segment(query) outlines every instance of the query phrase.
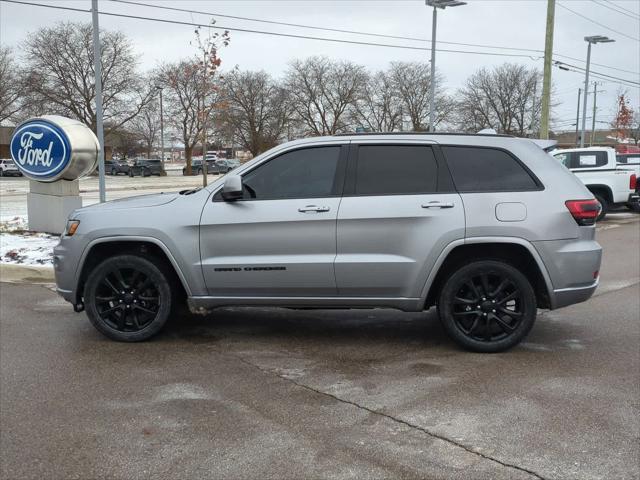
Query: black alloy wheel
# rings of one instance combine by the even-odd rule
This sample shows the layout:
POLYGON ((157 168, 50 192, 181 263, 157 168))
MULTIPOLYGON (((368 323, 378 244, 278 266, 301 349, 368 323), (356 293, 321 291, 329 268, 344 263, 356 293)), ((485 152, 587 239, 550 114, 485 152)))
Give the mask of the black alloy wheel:
POLYGON ((158 262, 152 262, 145 258, 133 255, 122 255, 107 259, 92 272, 86 282, 84 298, 87 313, 93 325, 102 333, 115 340, 132 342, 145 340, 156 334, 167 321, 172 305, 172 292, 167 273, 157 266, 158 262))
POLYGON ((474 262, 455 271, 445 283, 442 289, 438 306, 442 323, 454 340, 467 349, 479 352, 498 352, 512 347, 521 341, 528 333, 532 327, 536 317, 536 303, 535 294, 530 283, 522 273, 511 265, 498 261, 487 260, 474 262))

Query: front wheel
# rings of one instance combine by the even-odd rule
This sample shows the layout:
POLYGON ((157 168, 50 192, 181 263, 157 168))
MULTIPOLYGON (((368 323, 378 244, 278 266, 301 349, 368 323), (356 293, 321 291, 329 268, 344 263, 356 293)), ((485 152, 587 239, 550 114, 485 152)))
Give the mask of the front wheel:
POLYGON ((537 311, 535 294, 529 280, 518 270, 505 262, 490 260, 473 262, 454 271, 445 282, 440 293, 438 307, 441 322, 448 333, 457 343, 466 349, 477 352, 498 352, 506 350, 516 345, 524 339, 531 329, 535 321, 537 311))
POLYGON ((173 300, 172 290, 168 272, 164 270, 162 265, 136 255, 120 255, 106 259, 88 276, 84 291, 84 301, 87 314, 94 327, 104 335, 116 341, 133 342, 147 340, 159 332, 169 318, 173 300))

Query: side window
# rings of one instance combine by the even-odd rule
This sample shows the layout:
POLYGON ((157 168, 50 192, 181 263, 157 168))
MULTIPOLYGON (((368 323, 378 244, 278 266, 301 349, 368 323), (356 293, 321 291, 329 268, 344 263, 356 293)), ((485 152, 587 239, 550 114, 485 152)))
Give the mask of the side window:
POLYGON ((591 168, 603 166, 608 164, 607 153, 603 151, 597 152, 576 152, 576 160, 574 168, 591 168))
POLYGON ((512 156, 504 151, 490 148, 446 146, 441 148, 445 155, 457 189, 461 192, 489 192, 537 190, 538 186, 526 169, 512 156))
POLYGON ((431 147, 427 146, 395 145, 361 145, 358 149, 358 156, 356 170, 355 195, 415 194, 436 192, 437 184, 437 164, 431 147))
POLYGON ((339 161, 341 146, 330 146, 301 149, 288 152, 268 161, 242 177, 247 192, 244 197, 258 200, 273 199, 327 197, 335 194, 334 182, 339 161))
POLYGON ((559 153, 554 155, 554 157, 562 163, 565 167, 570 168, 571 168, 571 160, 572 154, 570 153, 559 153))

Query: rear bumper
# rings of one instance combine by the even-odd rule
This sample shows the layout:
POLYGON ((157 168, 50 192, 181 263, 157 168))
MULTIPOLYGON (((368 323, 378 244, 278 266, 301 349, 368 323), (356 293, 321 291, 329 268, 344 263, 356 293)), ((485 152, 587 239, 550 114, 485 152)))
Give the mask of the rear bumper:
POLYGON ((629 205, 640 205, 640 192, 636 192, 629 195, 627 203, 629 205))
POLYGON ((574 304, 583 302, 589 299, 594 293, 599 283, 599 277, 593 284, 583 287, 559 289, 553 291, 553 298, 551 299, 552 309, 560 308, 574 304))

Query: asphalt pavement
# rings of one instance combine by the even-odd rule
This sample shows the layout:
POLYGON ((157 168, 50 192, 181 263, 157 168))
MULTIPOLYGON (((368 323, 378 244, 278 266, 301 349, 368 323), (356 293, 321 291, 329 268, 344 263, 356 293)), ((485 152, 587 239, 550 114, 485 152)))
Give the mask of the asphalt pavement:
POLYGON ((156 340, 139 344, 119 344, 101 337, 82 314, 76 314, 46 286, 0 284, 0 479, 173 478, 316 478, 631 479, 640 477, 640 216, 613 214, 599 226, 598 239, 605 248, 601 287, 589 302, 541 314, 528 339, 515 349, 501 354, 475 354, 462 351, 447 338, 433 311, 413 315, 390 310, 333 311, 227 308, 209 317, 186 316, 174 320, 156 340))

